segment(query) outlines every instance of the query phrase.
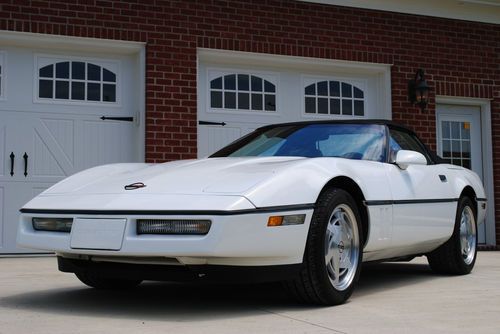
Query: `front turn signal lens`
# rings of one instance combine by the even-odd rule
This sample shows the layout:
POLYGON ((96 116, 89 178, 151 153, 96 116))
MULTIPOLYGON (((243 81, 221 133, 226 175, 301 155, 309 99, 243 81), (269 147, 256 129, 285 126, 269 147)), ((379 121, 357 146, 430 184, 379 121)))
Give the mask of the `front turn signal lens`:
POLYGON ((283 216, 270 216, 268 220, 268 226, 281 226, 283 222, 283 216))
POLYGON ((306 215, 304 214, 296 214, 296 215, 274 216, 269 217, 267 226, 271 227, 275 226, 279 226, 294 225, 304 224, 306 215))

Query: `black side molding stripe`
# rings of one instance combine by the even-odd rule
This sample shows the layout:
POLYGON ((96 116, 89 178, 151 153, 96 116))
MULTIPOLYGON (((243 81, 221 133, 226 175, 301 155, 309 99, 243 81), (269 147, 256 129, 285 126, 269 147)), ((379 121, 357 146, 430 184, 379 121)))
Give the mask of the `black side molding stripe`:
POLYGON ((394 203, 394 201, 390 200, 374 200, 370 201, 366 201, 364 202, 366 206, 374 206, 389 205, 393 205, 394 203))
POLYGON ((287 205, 238 210, 229 211, 219 210, 140 210, 70 210, 48 209, 28 209, 24 208, 20 209, 20 213, 43 214, 70 214, 93 215, 217 215, 224 216, 249 214, 268 213, 315 209, 314 208, 315 206, 314 202, 309 204, 287 205))
POLYGON ((459 198, 451 198, 449 199, 426 199, 404 200, 381 200, 365 201, 365 205, 370 206, 390 205, 411 204, 421 204, 438 203, 457 202, 459 198))
POLYGON ((476 198, 477 201, 485 201, 486 203, 487 199, 488 198, 476 198))

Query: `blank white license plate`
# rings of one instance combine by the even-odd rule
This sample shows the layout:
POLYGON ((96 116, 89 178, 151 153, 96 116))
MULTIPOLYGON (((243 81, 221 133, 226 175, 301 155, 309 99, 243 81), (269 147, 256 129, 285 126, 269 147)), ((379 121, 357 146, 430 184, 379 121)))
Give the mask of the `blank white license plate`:
POLYGON ((126 219, 86 219, 76 218, 73 222, 71 233, 71 240, 70 244, 71 248, 109 250, 119 250, 121 249, 126 223, 126 219))

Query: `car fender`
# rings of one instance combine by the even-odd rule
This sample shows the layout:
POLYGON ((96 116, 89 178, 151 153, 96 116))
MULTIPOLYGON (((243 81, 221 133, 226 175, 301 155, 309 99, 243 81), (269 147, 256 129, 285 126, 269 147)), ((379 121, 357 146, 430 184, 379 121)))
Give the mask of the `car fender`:
POLYGON ((459 167, 451 166, 448 168, 454 172, 454 193, 457 199, 461 197, 468 186, 474 191, 475 197, 471 200, 476 201, 477 205, 476 207, 477 211, 477 223, 479 224, 483 223, 486 217, 486 194, 481 180, 478 175, 474 172, 470 170, 459 167), (481 201, 481 205, 479 205, 479 200, 481 201))
POLYGON ((478 175, 474 172, 470 170, 463 168, 456 168, 450 167, 449 169, 453 170, 455 175, 454 190, 458 198, 459 198, 464 189, 469 186, 473 189, 477 198, 484 198, 486 197, 483 185, 481 180, 478 175))
POLYGON ((390 190, 387 184, 384 164, 372 161, 360 160, 321 158, 310 158, 292 165, 288 168, 280 171, 257 185, 243 194, 249 200, 257 207, 291 205, 314 204, 325 186, 333 179, 340 176, 350 178, 359 186, 366 200, 387 200, 391 198, 390 190))

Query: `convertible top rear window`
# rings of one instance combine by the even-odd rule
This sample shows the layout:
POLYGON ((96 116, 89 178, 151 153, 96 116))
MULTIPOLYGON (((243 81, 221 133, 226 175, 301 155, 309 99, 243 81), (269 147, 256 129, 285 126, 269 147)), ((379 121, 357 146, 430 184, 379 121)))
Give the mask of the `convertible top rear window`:
POLYGON ((385 126, 380 124, 291 124, 259 129, 246 136, 215 153, 210 157, 243 157, 266 156, 291 156, 314 157, 338 157, 361 160, 385 161, 385 126))

